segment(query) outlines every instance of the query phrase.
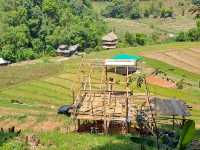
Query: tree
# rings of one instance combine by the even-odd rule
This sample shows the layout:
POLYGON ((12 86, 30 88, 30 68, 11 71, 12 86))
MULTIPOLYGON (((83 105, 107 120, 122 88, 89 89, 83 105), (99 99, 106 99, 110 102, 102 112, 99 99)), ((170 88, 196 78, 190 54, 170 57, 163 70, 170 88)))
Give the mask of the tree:
POLYGON ((0 11, 1 16, 0 19, 1 24, 0 25, 4 27, 4 30, 0 31, 0 57, 3 57, 14 62, 27 59, 32 59, 38 57, 45 54, 50 55, 54 55, 56 49, 58 45, 63 44, 71 45, 72 44, 80 44, 80 49, 83 50, 90 47, 95 48, 100 42, 100 38, 106 29, 105 25, 92 8, 91 1, 87 0, 66 0, 68 1, 59 0, 1 0, 0 11))
POLYGON ((193 5, 192 8, 188 11, 191 12, 192 15, 195 15, 195 18, 200 18, 200 0, 192 0, 193 5))

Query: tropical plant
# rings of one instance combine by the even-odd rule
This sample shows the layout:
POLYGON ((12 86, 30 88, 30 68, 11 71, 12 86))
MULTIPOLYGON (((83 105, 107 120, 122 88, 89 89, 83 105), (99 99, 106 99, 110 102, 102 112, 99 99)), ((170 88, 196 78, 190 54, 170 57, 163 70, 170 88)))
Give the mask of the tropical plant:
POLYGON ((195 134, 195 122, 192 120, 188 120, 183 127, 183 129, 179 140, 178 149, 181 150, 185 150, 187 147, 192 141, 195 134))
MULTIPOLYGON (((160 145, 162 149, 166 149, 167 150, 171 149, 186 150, 189 145, 192 141, 195 133, 195 122, 192 120, 188 120, 183 127, 182 131, 180 135, 180 137, 174 132, 167 131, 163 132, 160 132, 160 145)), ((144 145, 154 147, 156 146, 156 142, 150 138, 138 137, 131 137, 131 141, 135 143, 144 145)))

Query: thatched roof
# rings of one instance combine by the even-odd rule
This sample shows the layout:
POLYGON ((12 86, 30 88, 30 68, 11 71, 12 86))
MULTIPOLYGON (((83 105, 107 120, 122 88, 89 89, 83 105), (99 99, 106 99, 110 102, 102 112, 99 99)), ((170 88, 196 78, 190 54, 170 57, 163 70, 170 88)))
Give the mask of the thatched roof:
POLYGON ((189 116, 191 115, 189 109, 185 103, 183 101, 179 100, 169 99, 163 100, 159 98, 153 98, 152 100, 153 108, 159 115, 168 116, 189 116))
POLYGON ((113 32, 111 32, 109 33, 102 38, 103 41, 113 41, 118 40, 118 39, 117 35, 113 32))

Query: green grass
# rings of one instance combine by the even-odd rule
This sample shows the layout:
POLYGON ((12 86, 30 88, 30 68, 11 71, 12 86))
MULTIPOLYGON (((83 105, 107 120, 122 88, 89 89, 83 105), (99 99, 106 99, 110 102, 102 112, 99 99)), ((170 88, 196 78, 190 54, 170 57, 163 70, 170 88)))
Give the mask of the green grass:
MULTIPOLYGON (((140 145, 136 144, 133 143, 129 140, 130 136, 105 136, 101 135, 83 134, 70 133, 66 134, 58 132, 49 132, 45 133, 41 133, 37 136, 41 141, 42 145, 36 148, 39 150, 90 150, 136 150, 140 149, 140 145)), ((1 149, 4 150, 10 150, 14 149, 19 150, 25 149, 27 147, 22 143, 14 140, 4 143, 1 149), (14 146, 15 143, 15 148, 14 146)), ((145 147, 149 150, 154 150, 153 148, 147 147, 145 147)))
POLYGON ((145 19, 145 18, 137 20, 120 19, 110 18, 105 19, 106 24, 107 23, 109 30, 114 30, 118 36, 122 38, 126 32, 133 33, 141 33, 150 34, 155 33, 166 34, 170 33, 175 34, 179 33, 181 31, 187 31, 190 29, 195 27, 196 25, 195 20, 190 16, 191 17, 187 16, 183 17, 178 17, 175 19, 168 19, 164 20, 159 18, 157 19, 151 18, 145 19))

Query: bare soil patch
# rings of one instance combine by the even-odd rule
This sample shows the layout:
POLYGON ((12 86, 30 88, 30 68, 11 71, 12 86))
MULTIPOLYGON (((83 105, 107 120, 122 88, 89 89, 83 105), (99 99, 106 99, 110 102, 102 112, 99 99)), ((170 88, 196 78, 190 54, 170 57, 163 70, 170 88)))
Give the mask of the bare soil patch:
POLYGON ((158 77, 159 76, 152 76, 154 75, 150 76, 146 78, 147 82, 147 83, 155 85, 162 87, 169 88, 176 88, 176 84, 170 81, 165 80, 158 77))

